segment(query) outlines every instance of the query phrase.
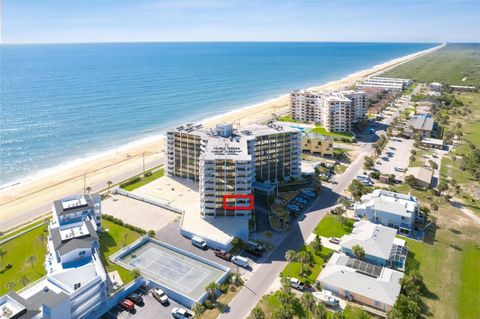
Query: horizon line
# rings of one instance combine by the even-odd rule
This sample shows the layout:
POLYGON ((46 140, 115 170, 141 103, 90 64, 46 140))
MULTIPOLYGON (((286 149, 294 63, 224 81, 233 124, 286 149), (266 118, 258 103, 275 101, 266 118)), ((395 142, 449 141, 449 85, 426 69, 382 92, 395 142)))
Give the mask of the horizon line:
POLYGON ((170 41, 163 41, 104 41, 82 42, 20 42, 0 43, 0 46, 19 45, 44 45, 89 44, 132 44, 175 43, 377 43, 400 44, 456 44, 480 44, 480 42, 461 42, 439 41, 414 41, 410 42, 406 41, 312 41, 290 40, 281 40, 277 41, 267 40, 220 40, 216 41, 204 40, 200 40, 192 41, 188 40, 170 41))

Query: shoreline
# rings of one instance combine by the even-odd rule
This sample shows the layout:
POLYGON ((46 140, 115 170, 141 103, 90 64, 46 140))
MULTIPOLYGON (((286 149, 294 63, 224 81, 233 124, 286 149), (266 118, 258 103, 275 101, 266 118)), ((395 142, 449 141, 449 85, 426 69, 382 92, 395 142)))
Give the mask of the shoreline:
MULTIPOLYGON (((163 164, 164 142, 165 129, 153 134, 134 140, 114 149, 105 151, 77 160, 71 161, 38 171, 31 176, 0 186, 0 218, 2 222, 25 212, 49 204, 54 200, 74 193, 83 192, 84 179, 88 180, 85 186, 91 186, 95 192, 102 182, 105 188, 107 181, 127 176, 126 178, 142 172, 144 158, 146 169, 163 164), (21 203, 15 203, 22 199, 21 203)), ((220 122, 232 122, 237 126, 262 122, 270 117, 272 113, 282 113, 289 109, 289 92, 271 99, 242 107, 236 110, 229 111, 196 121, 210 127, 220 122)), ((341 79, 332 81, 308 88, 307 90, 329 91, 338 90, 353 84, 365 77, 379 73, 405 62, 440 49, 445 43, 435 47, 390 60, 363 70, 350 74, 341 79)))

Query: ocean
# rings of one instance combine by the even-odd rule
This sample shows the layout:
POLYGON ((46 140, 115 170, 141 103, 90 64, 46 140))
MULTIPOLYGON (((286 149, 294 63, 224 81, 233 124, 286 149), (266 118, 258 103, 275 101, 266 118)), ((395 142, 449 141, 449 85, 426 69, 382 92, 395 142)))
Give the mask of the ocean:
POLYGON ((340 79, 350 74, 402 56, 433 47, 436 44, 376 43, 135 43, 101 44, 0 45, 1 72, 0 119, 0 185, 10 184, 44 170, 113 149, 147 136, 160 134, 168 128, 184 122, 200 120, 277 97, 292 90, 313 86, 340 79))

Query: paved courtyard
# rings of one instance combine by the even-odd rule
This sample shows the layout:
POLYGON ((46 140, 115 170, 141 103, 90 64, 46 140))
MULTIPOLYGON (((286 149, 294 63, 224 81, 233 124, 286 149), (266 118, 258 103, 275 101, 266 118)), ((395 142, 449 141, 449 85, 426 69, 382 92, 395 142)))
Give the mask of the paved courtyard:
POLYGON ((158 230, 164 227, 170 223, 180 219, 181 215, 165 209, 143 202, 120 195, 116 194, 107 199, 102 202, 102 211, 106 214, 108 214, 120 219, 129 224, 148 230, 158 230))
POLYGON ((383 174, 394 174, 398 180, 404 181, 404 172, 399 172, 395 170, 395 167, 404 168, 404 169, 408 168, 409 164, 410 151, 413 149, 414 139, 405 139, 396 137, 392 137, 387 144, 382 153, 375 163, 375 168, 383 174))

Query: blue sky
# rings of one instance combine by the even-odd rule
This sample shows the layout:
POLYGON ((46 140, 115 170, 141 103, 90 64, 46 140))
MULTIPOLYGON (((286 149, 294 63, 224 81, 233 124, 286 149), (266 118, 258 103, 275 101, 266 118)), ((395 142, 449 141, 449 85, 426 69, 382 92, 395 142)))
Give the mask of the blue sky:
POLYGON ((316 0, 144 0, 3 0, 2 15, 2 43, 116 42, 151 41, 375 41, 384 42, 480 42, 480 0, 334 0, 328 1, 316 0))

